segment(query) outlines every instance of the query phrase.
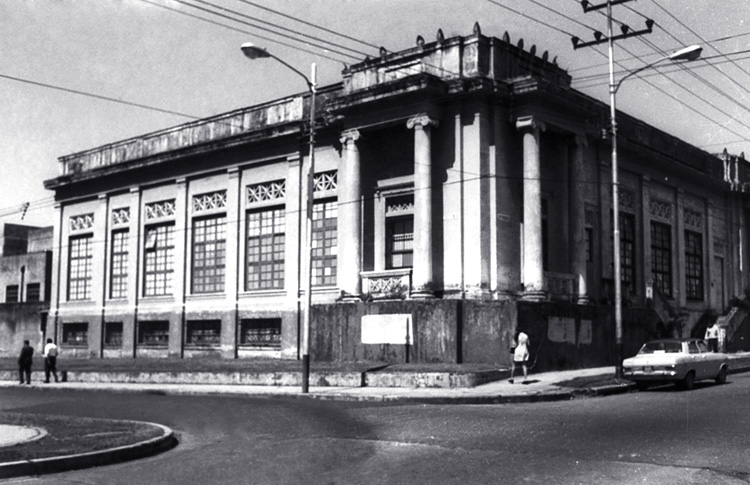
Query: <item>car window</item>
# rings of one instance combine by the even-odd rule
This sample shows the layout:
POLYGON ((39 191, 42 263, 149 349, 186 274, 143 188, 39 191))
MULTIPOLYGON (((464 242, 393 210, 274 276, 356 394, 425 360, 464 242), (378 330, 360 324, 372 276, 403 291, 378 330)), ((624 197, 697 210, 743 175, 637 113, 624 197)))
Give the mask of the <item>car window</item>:
POLYGON ((697 343, 698 342, 692 341, 688 343, 688 349, 690 354, 696 354, 700 353, 700 351, 698 347, 697 343))
POLYGON ((648 342, 643 346, 639 352, 639 354, 668 353, 679 353, 681 350, 681 342, 648 342))
POLYGON ((708 353, 709 351, 707 344, 703 341, 697 341, 697 345, 701 353, 708 353))

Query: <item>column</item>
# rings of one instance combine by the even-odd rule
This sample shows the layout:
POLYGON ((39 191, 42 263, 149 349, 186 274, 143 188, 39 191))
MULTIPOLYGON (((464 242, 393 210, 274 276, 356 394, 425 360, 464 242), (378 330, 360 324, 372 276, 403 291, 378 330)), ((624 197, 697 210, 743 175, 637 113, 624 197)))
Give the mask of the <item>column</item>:
POLYGON ((244 269, 241 264, 240 251, 244 244, 244 237, 241 230, 242 226, 241 201, 241 175, 238 167, 232 167, 227 170, 226 215, 226 229, 225 288, 225 311, 227 316, 223 318, 221 333, 221 353, 224 358, 237 358, 237 328, 239 324, 237 320, 238 296, 240 285, 240 275, 244 275, 244 269))
POLYGON ((569 193, 570 197, 570 223, 571 239, 570 251, 571 271, 576 276, 578 284, 578 291, 577 300, 578 304, 586 304, 590 303, 587 291, 586 277, 587 273, 586 249, 585 214, 586 171, 584 153, 587 143, 586 136, 576 134, 569 161, 570 177, 569 193))
POLYGON ((187 266, 190 262, 190 243, 191 239, 190 218, 190 208, 187 179, 181 177, 175 181, 175 201, 174 254, 173 293, 173 316, 170 320, 169 351, 169 357, 184 357, 185 298, 189 291, 189 279, 190 272, 187 266))
POLYGON ((433 204, 431 138, 431 127, 438 123, 423 113, 408 120, 407 127, 414 130, 414 200, 415 204, 414 225, 414 255, 412 279, 412 298, 433 298, 433 287, 432 208, 433 204))
POLYGON ((360 156, 357 144, 360 134, 358 130, 346 130, 340 137, 343 158, 339 168, 339 196, 338 205, 339 229, 338 233, 339 287, 345 300, 358 300, 361 293, 361 236, 362 232, 361 201, 362 190, 361 183, 361 167, 360 156))
POLYGON ((517 129, 521 130, 523 137, 523 212, 524 216, 523 239, 523 255, 522 266, 524 290, 522 299, 536 301, 543 300, 546 296, 544 291, 542 235, 541 190, 541 172, 539 142, 539 132, 544 129, 544 125, 530 117, 518 118, 516 125, 517 129))

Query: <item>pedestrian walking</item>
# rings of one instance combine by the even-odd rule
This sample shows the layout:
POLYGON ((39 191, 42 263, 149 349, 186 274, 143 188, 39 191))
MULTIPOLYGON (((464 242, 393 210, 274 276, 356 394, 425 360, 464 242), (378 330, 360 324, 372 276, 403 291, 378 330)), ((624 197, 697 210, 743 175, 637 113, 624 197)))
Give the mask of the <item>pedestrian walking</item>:
POLYGON ((30 345, 29 340, 24 340, 24 344, 22 348, 18 359, 19 369, 19 380, 21 385, 25 384, 30 384, 31 378, 31 371, 33 360, 34 349, 30 345))
POLYGON ((51 373, 54 377, 55 382, 58 382, 58 378, 56 370, 56 362, 58 354, 58 348, 51 338, 47 338, 46 344, 44 348, 44 357, 45 383, 50 383, 50 375, 51 373))
POLYGON ((713 322, 710 327, 707 328, 704 339, 706 340, 710 351, 713 352, 718 352, 718 341, 719 329, 715 322, 713 322))
POLYGON ((520 365, 522 368, 524 376, 524 384, 527 380, 530 341, 528 335, 521 331, 519 331, 516 341, 514 342, 513 357, 511 371, 511 377, 509 380, 510 384, 514 383, 514 377, 516 366, 520 365))

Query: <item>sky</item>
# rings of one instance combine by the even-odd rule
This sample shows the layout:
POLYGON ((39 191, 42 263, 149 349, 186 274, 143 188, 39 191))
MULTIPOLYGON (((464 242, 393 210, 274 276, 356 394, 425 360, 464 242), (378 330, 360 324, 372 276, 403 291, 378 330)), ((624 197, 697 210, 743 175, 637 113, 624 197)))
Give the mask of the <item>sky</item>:
MULTIPOLYGON (((431 43, 440 28, 446 37, 471 35, 475 21, 484 35, 500 37, 507 31, 513 44, 523 38, 525 50, 536 44, 538 56, 544 51, 573 77, 573 87, 608 104, 608 58, 606 45, 574 49, 570 36, 592 41, 594 29, 606 33, 606 9, 584 13, 579 0, 0 0, 0 223, 53 225, 53 192, 44 189, 43 182, 60 175, 58 157, 308 90, 302 79, 271 59, 249 61, 238 47, 247 41, 263 46, 305 74, 316 63, 319 86, 340 82, 343 67, 377 55, 381 46, 393 52, 413 47, 419 34, 431 43)), ((617 41, 614 52, 616 82, 629 72, 687 45, 699 44, 704 48, 701 60, 679 66, 665 62, 625 81, 617 93, 617 108, 708 152, 750 152, 750 2, 731 0, 639 0, 613 6, 613 18, 635 30, 644 29, 647 17, 655 21, 652 34, 617 41)), ((606 0, 591 0, 594 6, 606 0)))

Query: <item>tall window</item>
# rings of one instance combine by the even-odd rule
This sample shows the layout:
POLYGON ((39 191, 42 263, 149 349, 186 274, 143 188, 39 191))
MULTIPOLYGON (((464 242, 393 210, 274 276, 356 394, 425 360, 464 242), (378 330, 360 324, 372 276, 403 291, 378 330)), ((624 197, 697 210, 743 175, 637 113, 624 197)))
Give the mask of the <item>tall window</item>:
POLYGON ((192 293, 211 293, 224 291, 225 283, 226 237, 226 216, 223 215, 193 220, 192 293))
POLYGON ((635 291, 635 215, 620 212, 619 214, 620 222, 620 245, 621 267, 621 280, 624 287, 629 287, 630 291, 635 291))
POLYGON ((312 286, 335 286, 337 281, 337 201, 332 201, 315 203, 313 213, 312 272, 312 286))
POLYGON ((284 284, 285 258, 285 208, 274 208, 247 213, 246 278, 245 290, 251 290, 283 288, 284 284))
POLYGON ((68 300, 84 300, 90 298, 91 294, 92 272, 92 235, 74 237, 70 238, 69 255, 68 294, 68 300))
POLYGON ((145 240, 145 256, 144 289, 145 296, 172 295, 174 266, 174 224, 151 226, 146 229, 145 240))
POLYGON ((703 265, 702 242, 702 234, 694 231, 685 231, 685 256, 686 296, 688 299, 699 300, 703 300, 703 265))
POLYGON ((672 297, 672 285, 671 262, 672 255, 671 232, 671 226, 666 224, 655 222, 651 222, 651 230, 652 272, 654 280, 654 284, 666 297, 672 297))
POLYGON ((112 232, 111 253, 110 284, 110 298, 125 298, 127 294, 128 260, 128 238, 129 232, 126 230, 112 232))
POLYGON ((387 218, 387 226, 386 230, 387 236, 387 269, 413 267, 413 248, 414 232, 413 225, 414 221, 412 215, 403 215, 405 216, 391 217, 387 218))

